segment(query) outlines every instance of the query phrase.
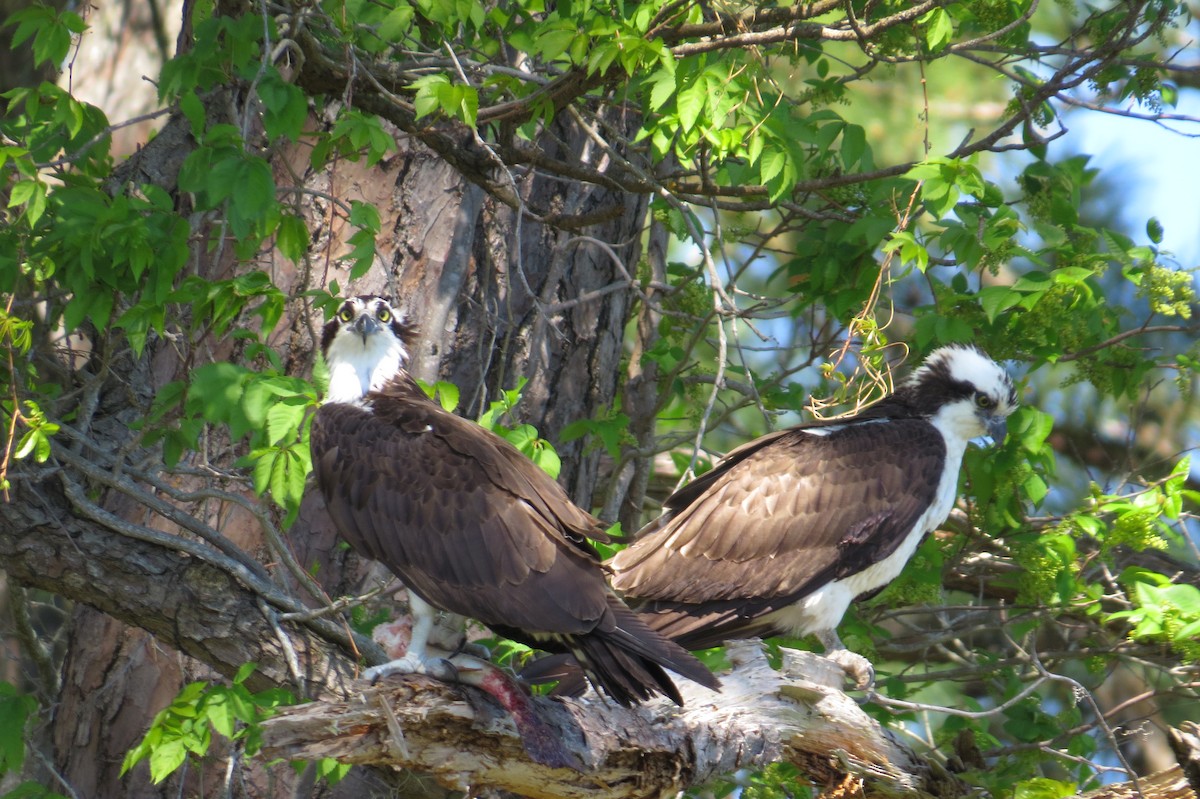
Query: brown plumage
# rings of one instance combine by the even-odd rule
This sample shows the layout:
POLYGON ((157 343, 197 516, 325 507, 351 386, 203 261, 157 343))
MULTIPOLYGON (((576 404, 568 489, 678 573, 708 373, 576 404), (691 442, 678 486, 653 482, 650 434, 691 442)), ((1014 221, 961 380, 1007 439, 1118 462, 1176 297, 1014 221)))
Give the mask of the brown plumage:
MULTIPOLYGON (((608 588, 598 557, 588 540, 608 540, 597 519, 575 506, 555 481, 503 439, 471 422, 447 412, 429 398, 402 368, 380 386, 378 379, 360 381, 373 389, 356 402, 352 390, 330 389, 332 398, 317 413, 310 432, 314 471, 336 527, 356 550, 387 565, 414 593, 432 606, 480 621, 502 635, 551 652, 571 652, 583 662, 589 678, 616 701, 626 706, 660 692, 680 703, 679 695, 663 666, 715 689, 716 678, 687 652, 646 627, 608 588)), ((388 332, 385 323, 340 339, 347 347, 388 332)), ((345 349, 334 353, 341 363, 357 363, 356 374, 370 373, 374 358, 344 357, 345 349)), ((361 298, 354 314, 374 313, 379 298, 361 298)), ((350 331, 348 313, 333 320, 350 331)), ((327 352, 339 333, 325 336, 327 352)))
MULTIPOLYGON (((938 349, 896 392, 857 415, 803 425, 759 438, 730 452, 717 466, 668 498, 663 516, 640 533, 637 542, 612 558, 613 585, 645 615, 650 626, 690 649, 716 646, 731 638, 816 633, 830 651, 843 649, 835 630, 851 600, 876 592, 897 576, 923 537, 946 519, 956 497, 959 468, 968 440, 990 431, 999 441, 1004 420, 1017 404, 1010 377, 993 361, 974 347, 957 345, 938 349)), ((869 665, 846 654, 838 656, 865 681, 869 676, 869 665)))
POLYGON ((845 579, 894 553, 934 498, 946 451, 940 436, 929 435, 927 422, 899 420, 883 426, 850 426, 826 435, 811 435, 811 427, 782 431, 756 440, 730 452, 722 462, 669 498, 664 515, 641 532, 639 543, 614 558, 614 586, 638 602, 650 625, 690 649, 716 646, 728 639, 774 635, 787 631, 765 616, 791 605, 831 581, 845 579))

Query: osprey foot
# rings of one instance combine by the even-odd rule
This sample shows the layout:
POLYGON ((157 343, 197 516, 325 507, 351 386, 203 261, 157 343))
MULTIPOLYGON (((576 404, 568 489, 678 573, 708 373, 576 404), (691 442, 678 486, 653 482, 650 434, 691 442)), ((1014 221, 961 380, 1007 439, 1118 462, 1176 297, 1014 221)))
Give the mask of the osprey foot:
POLYGON ((873 665, 863 656, 845 649, 837 649, 826 654, 827 658, 841 667, 848 677, 855 681, 855 688, 859 690, 871 690, 874 686, 875 678, 873 665))
POLYGON ((422 674, 446 682, 456 682, 458 677, 458 671, 450 659, 436 656, 421 657, 407 656, 370 668, 363 672, 363 678, 367 680, 373 685, 383 678, 395 674, 422 674))

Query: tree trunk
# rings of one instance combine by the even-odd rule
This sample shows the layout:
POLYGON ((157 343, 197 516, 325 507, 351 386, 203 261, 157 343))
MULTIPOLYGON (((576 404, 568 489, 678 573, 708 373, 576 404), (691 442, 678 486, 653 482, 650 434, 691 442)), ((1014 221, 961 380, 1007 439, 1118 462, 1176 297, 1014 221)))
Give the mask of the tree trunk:
MULTIPOLYGON (((152 341, 138 360, 120 340, 93 341, 94 359, 69 379, 96 399, 95 412, 79 425, 82 439, 58 438, 51 471, 17 465, 12 502, 0 510, 0 546, 10 578, 81 602, 71 619, 68 654, 52 730, 55 769, 79 796, 166 796, 224 791, 220 758, 203 770, 181 771, 163 785, 151 786, 144 763, 121 780, 120 762, 156 713, 190 680, 232 675, 244 661, 259 662, 253 686, 285 685, 301 696, 347 696, 354 654, 330 641, 345 631, 328 622, 316 632, 276 621, 284 598, 298 607, 320 603, 287 574, 252 508, 260 506, 244 478, 217 478, 203 470, 231 466, 238 443, 207 438, 207 449, 181 464, 192 472, 128 469, 157 454, 128 452, 138 434, 131 428, 161 388, 208 361, 240 359, 240 347, 207 339, 191 343, 180 319, 174 341, 152 341), (220 532, 224 553, 197 539, 175 516, 194 518, 220 532), (276 592, 263 602, 235 608, 246 596, 230 587, 243 577, 253 593, 276 592), (230 560, 238 550, 269 567, 249 567, 230 560), (164 500, 163 486, 148 481, 162 481, 177 494, 157 508, 147 497, 164 500), (302 673, 288 666, 298 653, 302 673)), ((272 251, 245 265, 231 261, 229 250, 196 239, 192 270, 203 278, 227 278, 249 269, 261 269, 294 301, 270 341, 291 373, 308 376, 321 320, 301 294, 336 281, 346 291, 393 294, 421 329, 414 372, 421 378, 450 380, 462 389, 462 412, 473 417, 500 391, 528 379, 517 414, 552 439, 564 425, 611 405, 617 388, 623 329, 631 308, 627 275, 636 271, 646 199, 526 172, 506 173, 524 204, 524 214, 497 202, 431 150, 395 130, 397 150, 373 168, 360 161, 336 160, 320 171, 312 168, 308 143, 284 149, 274 159, 277 184, 292 196, 314 235, 308 258, 298 267, 272 251), (366 276, 352 285, 342 256, 353 230, 330 198, 367 201, 380 210, 384 231, 377 241, 380 257, 366 276), (608 244, 608 249, 578 241, 579 233, 608 244), (567 221, 565 227, 544 224, 544 217, 567 221)), ((337 546, 318 509, 289 530, 286 544, 303 570, 314 569, 324 590, 333 598, 361 588, 367 569, 337 546)), ((174 117, 158 136, 117 169, 112 186, 152 182, 175 193, 179 165, 194 146, 185 121, 174 117)), ((599 459, 576 442, 560 446, 563 483, 579 503, 589 507, 599 459)), ((560 120, 543 143, 604 169, 579 128, 560 120)), ((242 780, 292 791, 297 780, 286 766, 242 780)), ((116 31, 112 64, 87 69, 101 76, 131 65, 115 56, 124 42, 116 31)), ((213 109, 227 109, 236 95, 229 93, 208 100, 213 109)), ((48 335, 38 355, 46 363, 56 359, 48 335)), ((140 75, 123 74, 108 85, 140 82, 140 75)), ((397 780, 376 775, 373 782, 394 791, 397 780)))

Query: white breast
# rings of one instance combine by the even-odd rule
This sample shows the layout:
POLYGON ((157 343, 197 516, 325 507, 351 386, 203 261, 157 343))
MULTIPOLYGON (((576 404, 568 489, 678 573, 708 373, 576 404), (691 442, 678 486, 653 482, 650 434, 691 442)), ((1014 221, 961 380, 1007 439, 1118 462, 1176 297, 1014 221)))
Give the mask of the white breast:
POLYGON ((357 335, 342 335, 335 339, 326 355, 330 373, 329 385, 325 401, 332 402, 354 403, 360 401, 369 391, 381 389, 396 373, 403 364, 406 354, 400 342, 394 336, 377 333, 367 337, 366 343, 357 335))
POLYGON ((832 581, 793 605, 771 614, 765 618, 795 637, 834 629, 839 624, 849 605, 856 597, 887 584, 899 575, 925 535, 938 527, 947 518, 956 498, 959 471, 967 440, 953 432, 953 420, 941 419, 941 412, 932 419, 933 426, 942 434, 947 446, 946 461, 932 503, 899 547, 886 558, 853 575, 832 581))

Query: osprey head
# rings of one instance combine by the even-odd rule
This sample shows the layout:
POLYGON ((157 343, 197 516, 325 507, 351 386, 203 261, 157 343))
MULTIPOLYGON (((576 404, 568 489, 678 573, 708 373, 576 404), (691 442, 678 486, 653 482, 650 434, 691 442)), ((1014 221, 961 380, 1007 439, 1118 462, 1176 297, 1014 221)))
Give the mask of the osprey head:
POLYGON ((909 378, 902 389, 914 404, 926 412, 942 430, 968 440, 988 433, 998 444, 1005 438, 1006 420, 1017 406, 1016 392, 1011 379, 1002 367, 975 346, 956 344, 936 349, 909 378))
POLYGON ((361 295, 344 300, 331 320, 324 325, 321 340, 321 349, 329 371, 329 385, 325 402, 358 402, 370 391, 380 389, 400 371, 408 360, 407 346, 415 336, 415 329, 398 316, 387 299, 374 295, 361 295))

